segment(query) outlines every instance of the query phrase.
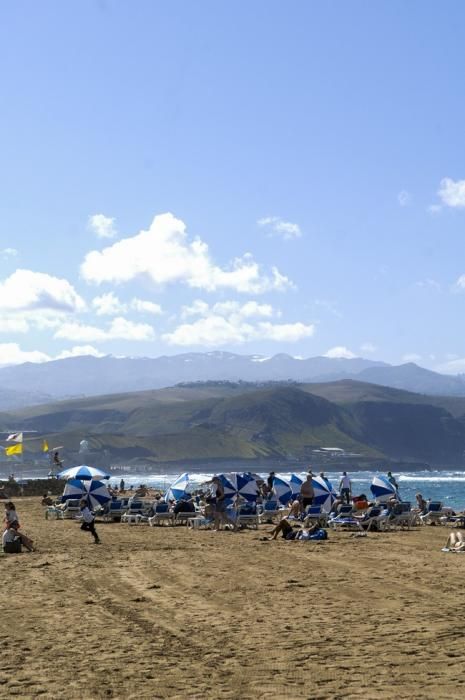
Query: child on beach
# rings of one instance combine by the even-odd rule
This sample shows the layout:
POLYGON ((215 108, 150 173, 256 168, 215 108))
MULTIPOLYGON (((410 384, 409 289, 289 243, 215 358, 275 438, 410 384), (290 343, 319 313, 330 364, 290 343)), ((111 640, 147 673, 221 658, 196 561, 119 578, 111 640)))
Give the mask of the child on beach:
POLYGON ((8 500, 5 504, 5 516, 4 521, 5 529, 3 533, 2 540, 3 545, 7 542, 11 542, 18 537, 19 537, 23 546, 25 546, 28 551, 34 551, 33 542, 29 537, 19 532, 20 525, 19 520, 14 503, 8 500))
POLYGON ((93 535, 95 544, 101 544, 99 537, 95 529, 95 517, 91 510, 89 509, 87 499, 83 498, 80 502, 80 515, 76 517, 82 520, 81 528, 80 529, 84 531, 89 531, 93 535))

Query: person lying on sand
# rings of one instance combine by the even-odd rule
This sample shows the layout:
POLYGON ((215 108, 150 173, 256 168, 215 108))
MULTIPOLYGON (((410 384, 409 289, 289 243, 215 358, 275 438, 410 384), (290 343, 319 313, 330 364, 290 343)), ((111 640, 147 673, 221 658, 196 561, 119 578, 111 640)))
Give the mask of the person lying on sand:
MULTIPOLYGON (((271 533, 271 540, 276 540, 279 533, 281 533, 282 537, 287 540, 302 539, 309 539, 319 531, 323 529, 316 523, 309 527, 294 529, 285 517, 283 518, 276 526, 271 533)), ((326 532, 324 531, 326 536, 326 532)))
POLYGON ((465 551, 465 538, 464 534, 460 531, 451 532, 448 538, 446 546, 441 550, 447 552, 460 552, 465 551))

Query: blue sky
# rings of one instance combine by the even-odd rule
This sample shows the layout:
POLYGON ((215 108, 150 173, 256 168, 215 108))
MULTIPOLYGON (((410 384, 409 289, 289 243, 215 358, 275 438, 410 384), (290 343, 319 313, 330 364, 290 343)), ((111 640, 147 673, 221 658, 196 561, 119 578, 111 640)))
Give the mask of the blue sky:
POLYGON ((150 356, 217 349, 243 353, 350 356, 357 355, 399 363, 408 360, 450 372, 465 371, 465 341, 461 329, 465 300, 465 172, 463 3, 411 2, 215 2, 78 0, 74 2, 18 1, 0 6, 1 109, 0 114, 0 364, 60 357, 84 352, 150 356))

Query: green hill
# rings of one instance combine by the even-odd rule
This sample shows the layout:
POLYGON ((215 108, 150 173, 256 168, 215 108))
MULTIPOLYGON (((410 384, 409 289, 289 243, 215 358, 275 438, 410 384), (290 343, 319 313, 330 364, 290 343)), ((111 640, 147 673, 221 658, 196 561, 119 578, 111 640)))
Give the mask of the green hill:
POLYGON ((90 439, 92 449, 108 450, 114 461, 136 459, 147 461, 290 459, 309 460, 321 446, 334 446, 370 459, 383 458, 428 462, 438 464, 461 464, 465 445, 465 399, 433 397, 352 381, 342 381, 323 384, 300 385, 289 383, 256 384, 215 382, 181 385, 167 389, 88 398, 48 404, 0 415, 0 427, 33 430, 58 440, 70 450, 76 450, 82 437, 90 439))

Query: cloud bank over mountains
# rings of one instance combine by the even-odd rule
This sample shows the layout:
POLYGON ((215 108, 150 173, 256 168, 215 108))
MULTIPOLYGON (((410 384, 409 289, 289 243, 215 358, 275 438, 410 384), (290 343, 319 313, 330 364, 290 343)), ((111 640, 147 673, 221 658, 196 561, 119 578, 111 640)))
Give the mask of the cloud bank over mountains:
MULTIPOLYGON (((98 356, 103 352, 95 347, 112 341, 146 343, 156 340, 167 347, 208 347, 243 344, 258 340, 289 344, 313 337, 316 327, 311 318, 283 318, 283 313, 275 304, 277 296, 297 289, 294 283, 278 266, 261 264, 250 251, 241 251, 226 264, 217 262, 207 243, 198 236, 189 237, 185 223, 170 213, 156 215, 149 227, 133 235, 117 239, 99 249, 90 250, 76 267, 74 282, 58 274, 19 268, 0 281, 0 333, 21 336, 28 341, 34 336, 36 347, 25 349, 22 341, 0 343, 0 364, 12 364, 26 361, 39 362, 83 353, 98 356), (186 297, 192 294, 190 301, 173 308, 171 289, 175 288, 186 297), (46 345, 64 341, 79 344, 50 351, 46 345), (199 293, 207 296, 199 299, 199 293)), ((104 242, 118 237, 115 218, 96 213, 88 218, 87 228, 104 242)), ((300 227, 272 216, 265 224, 284 238, 295 238, 301 236, 300 227)), ((3 255, 13 259, 13 248, 3 248, 3 255)))

